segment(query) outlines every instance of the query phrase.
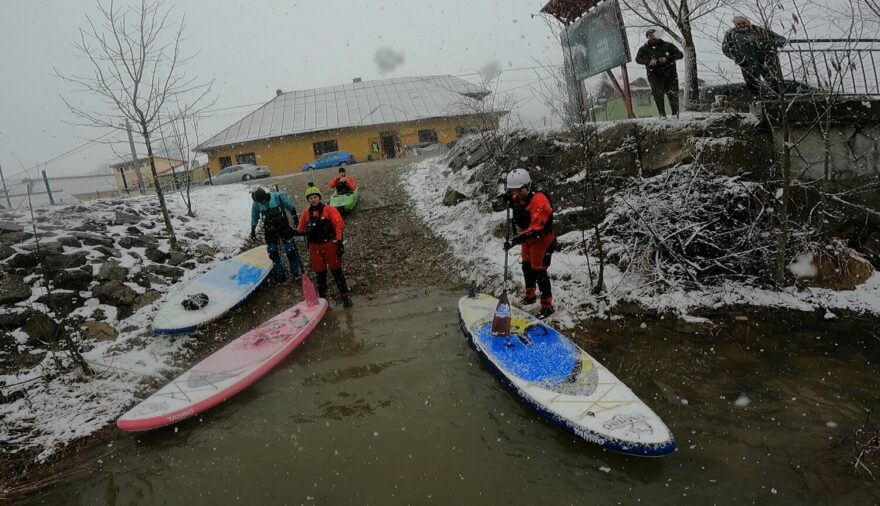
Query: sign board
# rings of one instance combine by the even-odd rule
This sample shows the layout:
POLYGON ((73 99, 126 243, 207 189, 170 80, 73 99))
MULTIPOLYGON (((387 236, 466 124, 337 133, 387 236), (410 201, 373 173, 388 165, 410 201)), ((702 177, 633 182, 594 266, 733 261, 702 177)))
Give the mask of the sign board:
POLYGON ((562 43, 566 59, 573 64, 575 76, 579 80, 583 80, 631 61, 630 54, 619 5, 617 0, 605 0, 564 31, 562 35, 562 43))

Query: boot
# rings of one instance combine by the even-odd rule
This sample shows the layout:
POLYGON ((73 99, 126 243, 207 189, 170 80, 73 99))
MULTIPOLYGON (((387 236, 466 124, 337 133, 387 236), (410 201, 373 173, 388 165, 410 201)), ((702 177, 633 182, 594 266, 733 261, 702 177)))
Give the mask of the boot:
POLYGON ((344 294, 341 296, 344 307, 349 308, 353 306, 353 303, 350 294, 344 294))
POLYGON ((341 294, 348 294, 350 293, 345 276, 341 267, 340 268, 330 270, 333 276, 340 293, 341 294))
POLYGON ((541 319, 545 319, 556 312, 552 306, 542 306, 540 310, 537 314, 537 318, 541 319))
POLYGON ((529 305, 535 303, 537 300, 536 290, 533 286, 532 288, 527 288, 524 296, 519 301, 521 305, 529 305))

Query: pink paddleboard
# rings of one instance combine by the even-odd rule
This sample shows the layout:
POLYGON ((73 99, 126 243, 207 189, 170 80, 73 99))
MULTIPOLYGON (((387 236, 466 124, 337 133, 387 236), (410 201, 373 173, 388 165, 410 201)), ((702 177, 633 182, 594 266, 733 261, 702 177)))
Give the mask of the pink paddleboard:
POLYGON ((222 402, 249 386, 273 368, 302 343, 317 325, 327 310, 328 304, 325 299, 318 299, 318 303, 310 308, 304 300, 228 344, 134 407, 117 420, 117 426, 124 431, 142 431, 173 424, 202 412, 222 402))

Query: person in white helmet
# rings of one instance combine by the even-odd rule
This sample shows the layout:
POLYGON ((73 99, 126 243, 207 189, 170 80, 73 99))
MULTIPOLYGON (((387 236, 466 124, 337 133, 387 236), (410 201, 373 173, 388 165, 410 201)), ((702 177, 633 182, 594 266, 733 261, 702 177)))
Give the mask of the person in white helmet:
POLYGON ((530 174, 524 168, 516 168, 507 175, 507 190, 506 199, 512 211, 512 223, 518 233, 509 241, 505 241, 504 249, 508 250, 516 245, 521 244, 522 269, 526 288, 525 296, 521 302, 525 304, 534 303, 537 299, 536 289, 540 289, 540 300, 541 308, 538 314, 538 318, 545 318, 554 313, 550 279, 547 271, 551 263, 551 258, 556 246, 556 236, 553 229, 553 208, 547 196, 542 191, 532 191, 530 174))

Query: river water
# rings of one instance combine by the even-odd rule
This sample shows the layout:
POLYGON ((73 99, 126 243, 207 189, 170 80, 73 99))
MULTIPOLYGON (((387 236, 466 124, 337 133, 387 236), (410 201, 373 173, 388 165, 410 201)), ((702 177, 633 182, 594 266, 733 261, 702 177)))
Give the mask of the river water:
POLYGON ((177 426, 141 434, 119 433, 112 442, 83 456, 86 467, 30 499, 37 504, 172 504, 213 505, 236 504, 526 504, 872 504, 880 501, 880 485, 865 474, 852 474, 853 444, 849 438, 865 421, 867 409, 877 412, 878 363, 880 353, 876 322, 826 322, 806 313, 710 328, 657 319, 625 323, 599 322, 577 332, 579 342, 634 390, 667 422, 679 442, 679 452, 661 459, 628 457, 601 450, 539 419, 492 377, 465 340, 457 323, 456 304, 460 293, 408 291, 357 300, 352 310, 332 309, 309 339, 272 373, 228 402, 177 426))

